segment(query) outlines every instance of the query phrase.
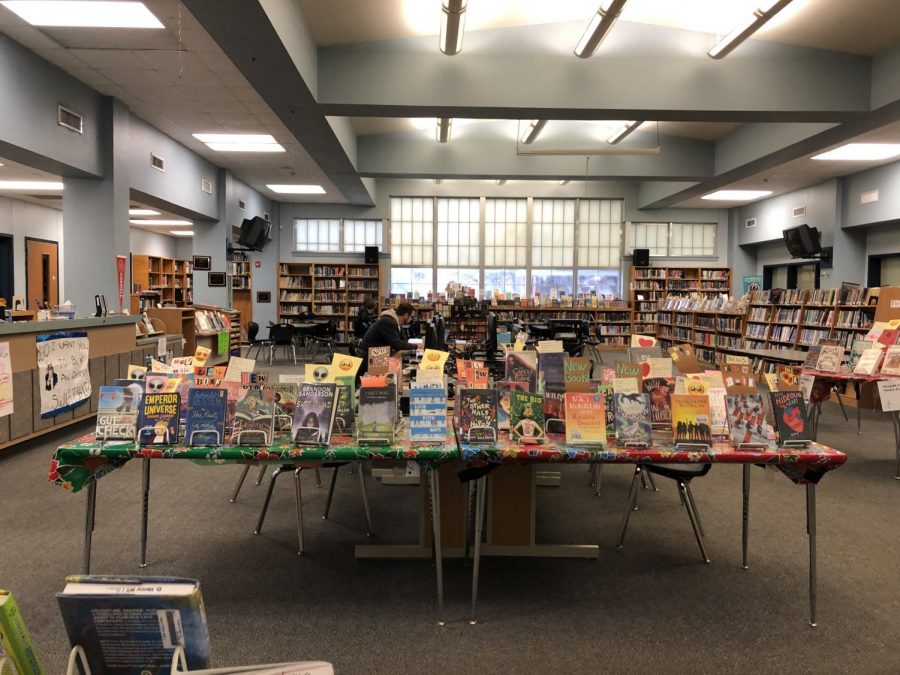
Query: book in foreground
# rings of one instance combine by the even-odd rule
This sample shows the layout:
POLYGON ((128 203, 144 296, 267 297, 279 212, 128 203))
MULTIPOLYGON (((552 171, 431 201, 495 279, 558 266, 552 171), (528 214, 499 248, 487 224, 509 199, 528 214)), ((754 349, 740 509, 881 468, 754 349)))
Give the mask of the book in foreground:
POLYGON ((224 441, 228 391, 223 388, 190 388, 188 395, 188 408, 186 420, 185 441, 187 445, 221 445, 224 441))
POLYGON ((607 438, 606 431, 605 395, 597 393, 566 392, 565 397, 566 421, 566 443, 599 446, 605 446, 607 438))
POLYGON ((167 393, 151 394, 144 394, 139 423, 139 444, 144 445, 175 444, 178 440, 180 416, 180 395, 176 393, 167 393))
POLYGON ((409 435, 410 441, 445 441, 447 433, 447 393, 442 383, 414 383, 410 390, 409 429, 409 435))
POLYGON ((798 391, 788 391, 770 393, 773 414, 782 445, 808 445, 812 440, 805 404, 802 393, 798 391))
POLYGON ((104 385, 100 387, 97 412, 96 436, 97 440, 134 440, 136 436, 137 423, 139 408, 139 401, 128 387, 104 385))
MULTIPOLYGON (((45 672, 38 658, 26 626, 12 593, 6 590, 0 589, 0 658, 5 656, 12 660, 17 675, 41 675, 45 672)), ((4 670, 0 675, 7 675, 8 671, 4 670)))
POLYGON ((393 443, 395 426, 397 415, 397 400, 396 387, 393 383, 384 386, 362 387, 359 391, 359 401, 357 421, 357 438, 359 442, 380 443, 393 443))
POLYGON ((617 442, 621 445, 640 445, 647 446, 651 445, 652 429, 650 415, 650 400, 648 394, 632 393, 614 393, 615 413, 615 425, 617 442))
POLYGON ((56 596, 71 646, 79 646, 84 649, 91 672, 96 675, 119 673, 168 673, 176 647, 183 648, 189 670, 207 668, 209 659, 209 640, 206 618, 198 580, 164 577, 69 576, 64 590, 56 596))
POLYGON ((702 394, 672 394, 672 417, 673 441, 676 445, 681 444, 690 444, 711 445, 712 441, 710 404, 708 395, 702 394))
POLYGON ((333 383, 314 383, 310 382, 298 385, 297 394, 297 404, 295 408, 291 436, 293 442, 299 444, 318 444, 327 445, 330 441, 336 408, 337 385, 333 383))
POLYGON ((728 394, 726 398, 727 411, 732 443, 736 448, 745 447, 762 447, 769 448, 771 444, 766 434, 766 411, 763 397, 758 394, 728 394))
POLYGON ((460 437, 463 442, 474 443, 494 443, 497 439, 497 391, 493 389, 465 389, 461 391, 459 425, 460 437))
POLYGON ((512 440, 522 443, 537 443, 546 440, 545 425, 545 419, 543 411, 543 395, 513 389, 510 393, 510 433, 512 440))
POLYGON ((263 384, 250 382, 241 383, 237 392, 233 425, 232 442, 237 445, 254 446, 266 446, 272 444, 275 426, 275 392, 263 384))

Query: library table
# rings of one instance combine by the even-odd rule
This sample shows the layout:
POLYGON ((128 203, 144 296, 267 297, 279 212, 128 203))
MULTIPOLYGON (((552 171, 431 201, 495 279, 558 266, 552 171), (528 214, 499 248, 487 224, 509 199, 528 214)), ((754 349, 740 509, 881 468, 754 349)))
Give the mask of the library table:
MULTIPOLYGON (((653 446, 645 448, 618 447, 612 438, 605 448, 567 445, 563 438, 551 437, 546 443, 525 445, 512 442, 504 432, 495 444, 485 445, 460 444, 462 459, 473 468, 482 468, 482 473, 474 479, 476 512, 471 608, 470 622, 475 623, 480 554, 505 555, 495 547, 482 547, 481 538, 485 507, 485 485, 487 474, 491 469, 508 465, 530 465, 546 463, 691 464, 702 463, 741 464, 743 469, 742 568, 748 569, 750 466, 754 464, 776 467, 795 484, 806 486, 807 527, 809 539, 809 580, 810 626, 816 626, 816 514, 815 487, 823 475, 843 464, 847 458, 845 454, 815 442, 804 448, 736 449, 726 442, 717 442, 707 449, 682 449, 665 440, 655 439, 653 446)), ((541 555, 538 545, 531 555, 541 555)), ((637 481, 632 482, 632 491, 637 490, 637 481)), ((535 516, 533 508, 530 514, 532 522, 535 516)))
POLYGON ((412 443, 406 440, 397 440, 394 444, 360 445, 349 435, 333 436, 330 446, 295 446, 286 434, 276 434, 274 443, 269 446, 240 446, 236 445, 206 446, 171 445, 139 446, 129 441, 97 441, 93 435, 84 436, 58 447, 51 464, 48 478, 50 482, 74 493, 87 488, 83 562, 83 574, 89 574, 98 480, 133 459, 143 459, 141 541, 141 567, 146 566, 150 477, 150 460, 189 460, 205 465, 242 464, 287 466, 294 469, 299 541, 302 549, 302 518, 299 476, 302 470, 343 462, 364 461, 418 461, 428 472, 431 489, 431 507, 439 611, 442 622, 443 591, 439 473, 436 469, 443 463, 458 459, 459 452, 451 429, 443 443, 412 443))

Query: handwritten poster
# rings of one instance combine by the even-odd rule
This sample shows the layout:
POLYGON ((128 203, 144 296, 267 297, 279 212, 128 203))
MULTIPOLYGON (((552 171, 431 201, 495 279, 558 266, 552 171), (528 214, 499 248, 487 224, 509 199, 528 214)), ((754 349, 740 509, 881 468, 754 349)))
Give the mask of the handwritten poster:
POLYGON ((6 416, 13 413, 13 384, 9 346, 8 342, 0 343, 0 417, 6 416))
POLYGON ((74 408, 88 401, 91 395, 91 384, 89 370, 89 341, 86 332, 80 331, 65 332, 39 335, 36 338, 37 358, 39 374, 40 406, 41 418, 50 418, 74 408))

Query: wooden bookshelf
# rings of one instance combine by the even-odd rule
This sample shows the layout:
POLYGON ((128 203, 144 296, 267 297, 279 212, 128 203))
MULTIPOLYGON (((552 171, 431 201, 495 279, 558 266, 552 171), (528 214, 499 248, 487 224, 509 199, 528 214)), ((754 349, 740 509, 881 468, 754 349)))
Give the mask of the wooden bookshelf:
POLYGON ((637 334, 656 335, 658 322, 657 304, 660 299, 675 296, 687 296, 712 297, 723 294, 729 294, 731 287, 731 267, 686 267, 636 266, 631 268, 629 288, 629 302, 634 311, 634 321, 633 332, 637 334))
POLYGON ((191 262, 169 258, 139 254, 131 254, 131 311, 136 314, 139 310, 139 298, 142 293, 153 292, 157 297, 156 302, 166 305, 184 306, 193 303, 191 262))
POLYGON ((177 306, 190 306, 193 302, 193 284, 192 261, 178 260, 174 260, 174 301, 177 306))
POLYGON ((232 306, 240 312, 241 327, 246 331, 249 323, 252 319, 253 299, 253 285, 252 262, 248 260, 246 254, 236 253, 239 259, 231 261, 232 301, 232 306))
POLYGON ((698 360, 711 366, 718 366, 725 362, 725 354, 729 348, 742 348, 744 323, 746 314, 739 301, 731 299, 726 302, 709 298, 705 299, 698 297, 692 299, 675 297, 662 300, 657 308, 659 332, 658 338, 661 348, 665 350, 675 344, 687 343, 692 345, 698 360))
MULTIPOLYGON (((202 346, 210 348, 212 352, 207 363, 212 366, 227 363, 231 355, 240 355, 243 342, 243 334, 241 328, 241 316, 239 310, 206 305, 194 305, 194 328, 195 346, 202 346), (219 335, 226 330, 229 334, 229 346, 226 352, 220 353, 218 349, 219 335)), ((184 354, 189 354, 186 346, 184 354)))
POLYGON ((183 351, 184 355, 193 355, 196 350, 196 330, 194 308, 182 307, 166 307, 162 308, 148 308, 146 312, 148 317, 161 320, 166 327, 166 334, 181 334, 185 341, 183 351))

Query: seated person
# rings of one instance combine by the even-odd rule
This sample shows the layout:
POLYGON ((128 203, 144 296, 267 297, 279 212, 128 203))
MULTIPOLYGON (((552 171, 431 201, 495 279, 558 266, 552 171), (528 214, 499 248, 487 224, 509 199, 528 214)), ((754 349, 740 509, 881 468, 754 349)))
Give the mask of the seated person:
POLYGON ((357 375, 365 374, 368 363, 368 349, 371 347, 390 346, 393 353, 400 351, 414 350, 416 346, 403 339, 400 326, 408 322, 414 311, 412 306, 407 303, 400 303, 396 309, 388 309, 382 312, 378 319, 368 329, 359 344, 357 354, 364 359, 357 375))
POLYGON ((357 338, 363 338, 369 328, 376 320, 373 313, 376 307, 375 301, 371 298, 366 298, 363 305, 360 309, 357 315, 354 327, 354 333, 357 338))

